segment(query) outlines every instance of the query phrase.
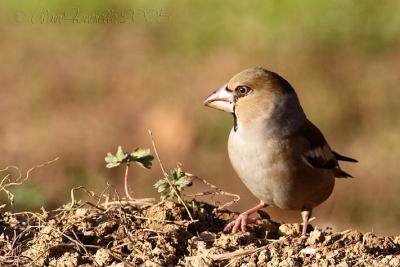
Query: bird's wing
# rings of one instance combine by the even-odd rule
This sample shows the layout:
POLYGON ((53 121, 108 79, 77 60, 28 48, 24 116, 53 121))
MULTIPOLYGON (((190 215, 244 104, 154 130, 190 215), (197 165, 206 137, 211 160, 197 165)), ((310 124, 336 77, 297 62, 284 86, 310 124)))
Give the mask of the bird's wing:
POLYGON ((334 151, 332 151, 338 161, 344 161, 356 163, 358 162, 358 160, 342 155, 334 151))
POLYGON ((354 162, 355 160, 341 155, 331 150, 326 140, 320 130, 313 124, 309 120, 300 131, 300 136, 306 140, 309 144, 306 150, 302 155, 302 158, 305 163, 312 168, 326 169, 333 170, 334 176, 339 178, 352 177, 351 175, 343 171, 338 164, 338 160, 345 160, 354 162))

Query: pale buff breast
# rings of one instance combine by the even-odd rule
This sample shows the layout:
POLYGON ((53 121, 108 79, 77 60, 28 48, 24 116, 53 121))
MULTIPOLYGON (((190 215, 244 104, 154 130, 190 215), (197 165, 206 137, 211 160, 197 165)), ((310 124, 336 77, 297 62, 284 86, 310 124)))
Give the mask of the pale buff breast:
POLYGON ((300 156, 305 145, 304 140, 271 138, 265 135, 265 131, 256 128, 250 129, 242 129, 238 128, 237 132, 231 131, 228 142, 228 153, 233 167, 243 182, 254 195, 268 205, 274 206, 278 208, 300 210, 307 206, 312 208, 320 204, 330 196, 334 186, 334 180, 333 173, 329 170, 315 169, 310 167, 303 163, 300 156))

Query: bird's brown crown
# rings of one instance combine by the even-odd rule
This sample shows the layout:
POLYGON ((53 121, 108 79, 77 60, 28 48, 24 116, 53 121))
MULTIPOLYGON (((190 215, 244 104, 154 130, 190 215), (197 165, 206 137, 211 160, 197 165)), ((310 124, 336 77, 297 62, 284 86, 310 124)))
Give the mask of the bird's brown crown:
POLYGON ((295 94, 295 93, 292 87, 284 78, 273 72, 260 68, 250 68, 252 69, 247 69, 237 74, 231 79, 227 85, 227 89, 234 92, 235 96, 235 112, 240 122, 246 124, 261 116, 266 117, 270 116, 277 102, 277 98, 285 94, 295 94))
POLYGON ((259 67, 257 68, 251 68, 244 70, 232 77, 227 86, 230 90, 234 91, 238 86, 247 86, 254 90, 265 90, 275 94, 279 94, 290 93, 294 91, 291 85, 283 78, 276 73, 267 70, 259 67))

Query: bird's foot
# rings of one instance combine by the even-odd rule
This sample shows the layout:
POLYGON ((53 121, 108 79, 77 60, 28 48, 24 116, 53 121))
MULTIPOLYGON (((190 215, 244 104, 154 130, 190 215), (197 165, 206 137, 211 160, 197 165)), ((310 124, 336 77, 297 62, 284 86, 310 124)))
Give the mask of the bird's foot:
POLYGON ((235 220, 231 222, 226 225, 223 231, 226 232, 236 233, 239 229, 244 232, 246 229, 247 224, 253 223, 260 219, 258 218, 249 218, 249 214, 247 213, 242 213, 235 220))
POLYGON ((301 237, 307 237, 307 230, 308 224, 304 223, 303 224, 301 237))
POLYGON ((309 223, 312 211, 311 209, 304 209, 301 213, 303 220, 302 235, 300 236, 305 237, 307 236, 307 230, 309 223))

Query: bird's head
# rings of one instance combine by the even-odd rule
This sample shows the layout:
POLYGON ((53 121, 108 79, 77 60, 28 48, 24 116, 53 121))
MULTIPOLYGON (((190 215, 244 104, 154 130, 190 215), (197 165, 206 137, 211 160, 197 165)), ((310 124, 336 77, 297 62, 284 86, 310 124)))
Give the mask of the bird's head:
POLYGON ((241 123, 246 124, 260 118, 268 118, 279 103, 279 98, 284 95, 296 95, 293 89, 288 82, 276 73, 260 68, 249 68, 233 76, 228 83, 222 86, 214 92, 205 100, 204 105, 213 108, 227 112, 233 113, 241 123))

